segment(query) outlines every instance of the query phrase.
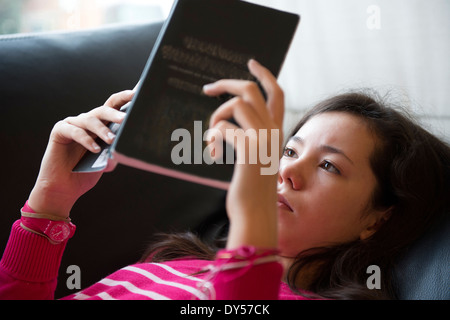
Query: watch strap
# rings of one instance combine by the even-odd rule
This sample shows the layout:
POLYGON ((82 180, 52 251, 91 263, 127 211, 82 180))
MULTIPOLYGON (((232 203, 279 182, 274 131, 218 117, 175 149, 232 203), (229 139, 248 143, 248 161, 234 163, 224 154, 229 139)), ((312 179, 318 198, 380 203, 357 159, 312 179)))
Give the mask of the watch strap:
POLYGON ((28 201, 21 210, 21 221, 20 226, 27 231, 40 235, 48 239, 52 244, 59 244, 72 237, 76 228, 69 217, 65 218, 47 214, 37 213, 28 206, 28 201), (26 212, 31 211, 33 212, 26 212))

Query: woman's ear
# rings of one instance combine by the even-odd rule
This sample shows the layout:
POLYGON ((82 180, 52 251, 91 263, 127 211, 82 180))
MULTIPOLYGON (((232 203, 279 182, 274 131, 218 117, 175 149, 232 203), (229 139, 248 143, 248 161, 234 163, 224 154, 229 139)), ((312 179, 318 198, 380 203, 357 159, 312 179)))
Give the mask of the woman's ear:
POLYGON ((389 207, 389 208, 383 211, 372 211, 367 218, 367 223, 368 221, 366 228, 361 231, 360 236, 360 240, 364 240, 369 238, 370 237, 377 231, 378 231, 381 226, 390 218, 392 211, 392 207, 389 207))

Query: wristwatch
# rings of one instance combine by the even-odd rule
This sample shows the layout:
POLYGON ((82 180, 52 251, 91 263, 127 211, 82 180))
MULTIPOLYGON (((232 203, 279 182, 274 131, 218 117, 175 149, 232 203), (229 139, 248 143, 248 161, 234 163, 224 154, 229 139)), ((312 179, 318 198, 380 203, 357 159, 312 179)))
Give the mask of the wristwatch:
POLYGON ((45 237, 53 244, 59 244, 67 240, 73 236, 76 228, 69 218, 61 218, 53 216, 43 214, 24 212, 22 209, 21 214, 21 227, 28 231, 38 234, 45 237))

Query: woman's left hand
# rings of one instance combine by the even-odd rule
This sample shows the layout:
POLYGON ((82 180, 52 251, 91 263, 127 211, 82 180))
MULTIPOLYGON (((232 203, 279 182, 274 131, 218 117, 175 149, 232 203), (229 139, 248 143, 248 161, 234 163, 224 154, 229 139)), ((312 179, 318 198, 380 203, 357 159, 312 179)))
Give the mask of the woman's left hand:
POLYGON ((283 136, 282 130, 284 111, 284 94, 271 72, 256 61, 250 59, 248 66, 250 71, 260 83, 266 94, 266 100, 256 82, 241 80, 221 80, 209 85, 205 86, 204 91, 206 95, 215 96, 227 93, 235 96, 222 105, 213 113, 210 123, 210 128, 219 131, 224 139, 235 148, 236 156, 234 173, 227 195, 227 210, 230 221, 230 228, 227 245, 229 249, 236 248, 243 245, 250 245, 260 247, 277 247, 277 241, 277 187, 278 167, 283 136), (234 118, 239 127, 227 120, 234 118), (234 138, 244 134, 246 139, 234 138))

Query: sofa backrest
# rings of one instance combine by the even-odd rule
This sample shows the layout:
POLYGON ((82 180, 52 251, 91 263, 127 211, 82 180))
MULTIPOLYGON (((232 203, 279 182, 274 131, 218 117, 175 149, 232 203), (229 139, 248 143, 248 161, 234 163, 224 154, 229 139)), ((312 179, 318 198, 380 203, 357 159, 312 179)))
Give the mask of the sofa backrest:
POLYGON ((447 212, 430 230, 408 248, 404 254, 399 260, 394 272, 394 276, 398 298, 404 300, 450 300, 450 212, 447 212))
MULTIPOLYGON (((5 248, 12 222, 20 217, 20 208, 27 199, 36 179, 51 129, 56 122, 69 116, 74 116, 103 104, 112 93, 135 87, 140 77, 163 23, 123 25, 77 32, 58 32, 0 37, 0 111, 2 122, 0 127, 1 169, 2 190, 0 194, 2 207, 0 218, 0 247, 5 248)), ((86 287, 110 273, 138 260, 155 232, 165 232, 203 229, 204 222, 214 220, 216 215, 224 218, 224 191, 214 189, 119 165, 114 172, 105 174, 96 187, 80 198, 70 214, 77 227, 77 233, 69 243, 63 258, 56 297, 61 297, 73 292, 66 287, 67 269, 70 265, 80 266, 82 287, 86 287)))

